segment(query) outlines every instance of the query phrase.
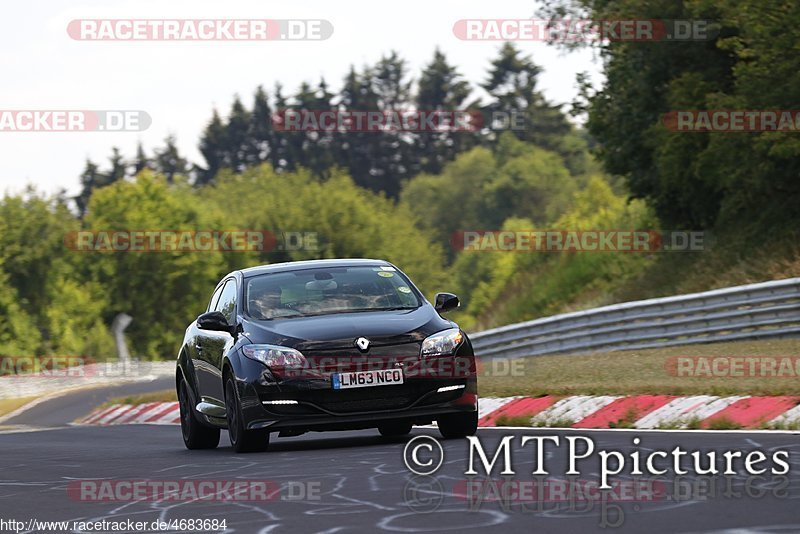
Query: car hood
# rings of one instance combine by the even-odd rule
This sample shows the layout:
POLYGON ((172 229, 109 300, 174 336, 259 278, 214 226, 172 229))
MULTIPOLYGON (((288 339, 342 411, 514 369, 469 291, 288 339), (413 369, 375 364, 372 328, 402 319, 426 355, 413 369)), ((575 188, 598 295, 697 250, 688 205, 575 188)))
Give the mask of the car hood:
POLYGON ((400 310, 348 313, 258 321, 250 319, 245 321, 245 336, 253 343, 266 343, 292 347, 302 350, 317 349, 352 348, 355 339, 363 336, 370 340, 372 346, 417 342, 434 333, 455 326, 452 322, 442 318, 431 305, 427 304, 413 310, 400 310))

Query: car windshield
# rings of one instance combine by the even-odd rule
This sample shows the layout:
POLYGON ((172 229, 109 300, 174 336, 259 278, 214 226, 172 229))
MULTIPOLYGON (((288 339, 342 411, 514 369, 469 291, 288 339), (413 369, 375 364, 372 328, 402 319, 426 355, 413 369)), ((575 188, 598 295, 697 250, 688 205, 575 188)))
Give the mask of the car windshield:
POLYGON ((413 309, 420 306, 420 301, 415 291, 404 275, 391 266, 356 266, 352 267, 321 268, 266 274, 254 277, 247 281, 245 298, 247 314, 252 318, 260 320, 370 311, 413 309))

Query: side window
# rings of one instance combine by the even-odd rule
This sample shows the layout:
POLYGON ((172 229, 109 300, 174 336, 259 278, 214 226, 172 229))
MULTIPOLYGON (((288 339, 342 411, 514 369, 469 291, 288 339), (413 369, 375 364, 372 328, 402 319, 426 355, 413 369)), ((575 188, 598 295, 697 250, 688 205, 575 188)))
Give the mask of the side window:
POLYGON ((237 289, 235 280, 229 280, 224 286, 223 290, 215 307, 215 310, 223 313, 226 317, 229 323, 232 324, 234 319, 236 305, 237 289))
POLYGON ((214 293, 213 293, 206 311, 208 312, 214 310, 216 306, 219 296, 224 286, 223 284, 223 286, 219 286, 214 293))

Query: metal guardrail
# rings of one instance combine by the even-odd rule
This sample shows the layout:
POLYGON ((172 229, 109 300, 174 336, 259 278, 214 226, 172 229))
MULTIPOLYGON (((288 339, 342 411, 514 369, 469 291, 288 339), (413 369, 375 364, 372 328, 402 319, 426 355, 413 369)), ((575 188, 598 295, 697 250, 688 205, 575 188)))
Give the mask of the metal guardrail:
POLYGON ((771 337, 800 337, 800 277, 782 280, 732 287, 698 293, 617 304, 588 310, 557 315, 470 334, 478 358, 516 358, 551 354, 597 352, 771 337))

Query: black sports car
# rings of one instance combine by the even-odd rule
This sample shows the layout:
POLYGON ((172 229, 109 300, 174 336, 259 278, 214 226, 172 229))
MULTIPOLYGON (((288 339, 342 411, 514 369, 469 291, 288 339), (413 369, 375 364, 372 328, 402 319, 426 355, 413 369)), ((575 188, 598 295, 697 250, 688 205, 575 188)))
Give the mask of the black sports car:
POLYGON ((376 428, 385 436, 406 435, 414 424, 437 423, 444 438, 472 435, 477 428, 477 382, 473 350, 467 335, 440 314, 459 306, 456 295, 438 292, 433 306, 398 268, 384 260, 344 259, 283 263, 235 271, 223 278, 214 290, 207 309, 187 329, 179 355, 176 375, 183 439, 188 449, 214 448, 218 445, 221 428, 227 428, 235 452, 266 450, 271 431, 288 437, 310 431, 376 428))

